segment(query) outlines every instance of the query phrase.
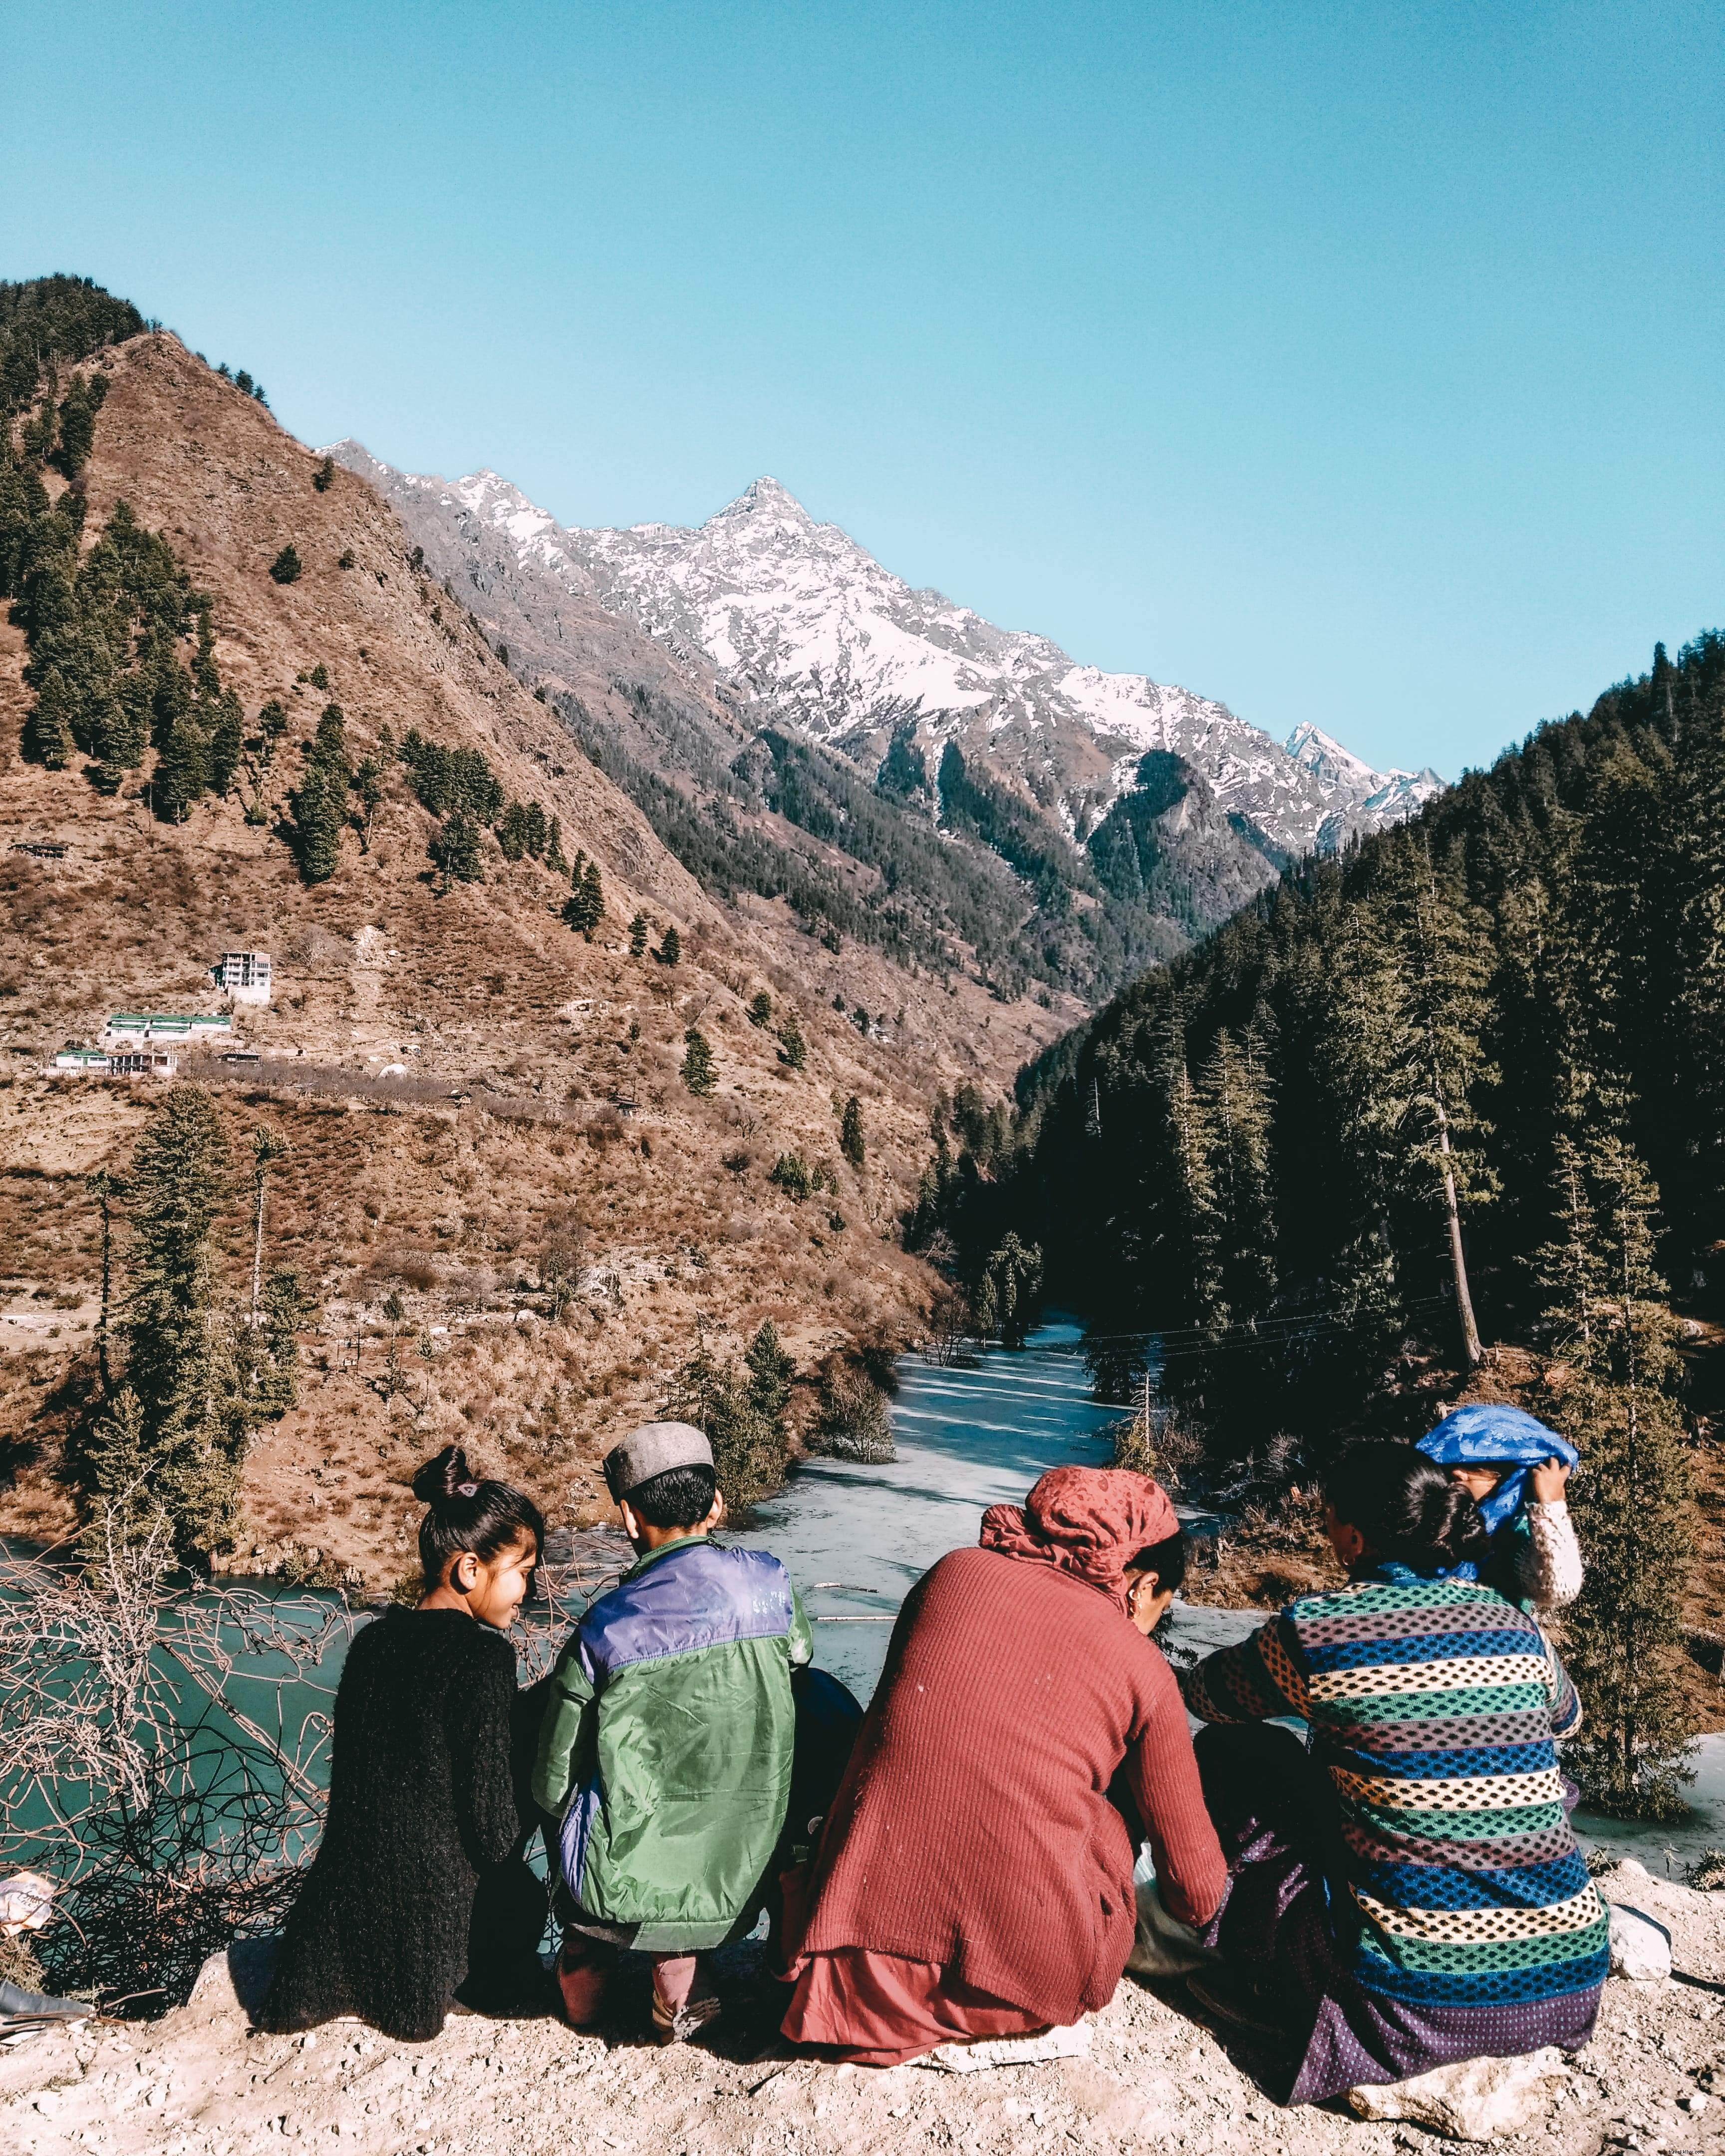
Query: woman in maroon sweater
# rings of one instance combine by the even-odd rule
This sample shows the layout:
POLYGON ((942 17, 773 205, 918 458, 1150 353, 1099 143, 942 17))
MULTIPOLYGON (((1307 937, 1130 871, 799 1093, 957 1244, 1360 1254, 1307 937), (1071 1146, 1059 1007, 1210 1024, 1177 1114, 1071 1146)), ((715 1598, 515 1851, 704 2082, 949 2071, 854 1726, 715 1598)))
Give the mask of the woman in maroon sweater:
POLYGON ((791 1944, 786 2035, 870 2064, 894 2065, 949 2041, 1023 2035, 1072 2024, 1111 1997, 1135 1938, 1134 1837, 1110 1790, 1120 1774, 1151 1844, 1163 1905, 1184 1922, 1203 1925, 1222 1901, 1227 1870, 1204 1803, 1185 1716, 1170 1667, 1147 1636, 1171 1598, 1153 1558, 1179 1532, 1171 1503, 1153 1479, 1121 1471, 1061 1468, 1041 1477, 1023 1507, 993 1507, 984 1516, 979 1548, 950 1553, 916 1584, 897 1620, 882 1677, 822 1837, 805 1923, 791 1944))

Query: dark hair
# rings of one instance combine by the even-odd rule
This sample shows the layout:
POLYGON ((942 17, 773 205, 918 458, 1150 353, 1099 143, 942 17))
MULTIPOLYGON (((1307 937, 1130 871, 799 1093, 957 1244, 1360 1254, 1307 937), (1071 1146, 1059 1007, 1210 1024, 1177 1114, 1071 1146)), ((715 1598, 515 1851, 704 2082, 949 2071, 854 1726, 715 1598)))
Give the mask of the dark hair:
POLYGON ((624 1499, 641 1522, 660 1529, 693 1527, 704 1521, 713 1507, 716 1489, 716 1472, 711 1465, 697 1462, 669 1468, 625 1492, 624 1499))
POLYGON ((1324 1492, 1340 1521, 1358 1528, 1373 1557, 1404 1564, 1420 1573, 1446 1571, 1466 1561, 1480 1561, 1488 1552, 1487 1533, 1471 1496, 1441 1468, 1409 1445, 1386 1440, 1363 1440, 1348 1446, 1324 1476, 1324 1492))
POLYGON ((1158 1591, 1180 1589, 1183 1584, 1186 1570, 1186 1544, 1183 1531, 1177 1527, 1173 1533, 1158 1542, 1144 1547, 1126 1562, 1124 1570, 1128 1575, 1151 1571, 1156 1573, 1158 1591))
POLYGON ((460 1445, 451 1445, 419 1468, 411 1483, 413 1492, 428 1508, 418 1532, 419 1558, 428 1581, 440 1583, 451 1558, 468 1552, 485 1563, 516 1542, 531 1538, 537 1550, 542 1550, 546 1528, 542 1513, 528 1496, 508 1484, 475 1476, 460 1445))

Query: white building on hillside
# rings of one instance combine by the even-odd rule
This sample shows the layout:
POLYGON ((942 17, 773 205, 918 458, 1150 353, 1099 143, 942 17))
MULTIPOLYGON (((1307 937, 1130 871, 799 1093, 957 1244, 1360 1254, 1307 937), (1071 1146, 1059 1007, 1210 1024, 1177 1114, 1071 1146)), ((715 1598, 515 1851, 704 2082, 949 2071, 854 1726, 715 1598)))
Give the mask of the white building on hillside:
POLYGON ((270 1001, 272 973, 271 957, 268 952, 244 951, 226 952, 211 971, 218 986, 239 1003, 266 1004, 270 1001))
POLYGON ((106 1022, 104 1033, 111 1040, 188 1046, 233 1033, 232 1019, 225 1014, 185 1015, 155 1013, 122 1013, 111 1015, 106 1022))

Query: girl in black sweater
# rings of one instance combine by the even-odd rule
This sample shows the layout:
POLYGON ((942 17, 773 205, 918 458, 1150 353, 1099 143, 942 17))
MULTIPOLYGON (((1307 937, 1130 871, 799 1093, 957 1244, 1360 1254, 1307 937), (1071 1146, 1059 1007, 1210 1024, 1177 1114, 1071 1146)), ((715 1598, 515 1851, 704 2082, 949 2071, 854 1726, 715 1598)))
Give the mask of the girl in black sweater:
POLYGON ((512 1720, 518 1720, 515 1654, 506 1635, 528 1590, 543 1539, 543 1519, 531 1501, 506 1484, 473 1477, 461 1448, 451 1446, 418 1472, 413 1490, 429 1507, 418 1535, 427 1590, 415 1609, 394 1608, 360 1632, 349 1653, 334 1705, 330 1798, 323 1840, 288 1922, 278 1968, 257 2024, 273 2031, 299 2030, 340 2015, 357 2015, 394 2038, 420 2041, 438 2035, 457 1989, 500 1960, 496 1922, 485 1908, 538 1896, 537 1917, 515 1943, 517 1960, 531 1955, 545 1909, 519 1854, 530 1820, 517 1810, 511 1753, 512 1720))

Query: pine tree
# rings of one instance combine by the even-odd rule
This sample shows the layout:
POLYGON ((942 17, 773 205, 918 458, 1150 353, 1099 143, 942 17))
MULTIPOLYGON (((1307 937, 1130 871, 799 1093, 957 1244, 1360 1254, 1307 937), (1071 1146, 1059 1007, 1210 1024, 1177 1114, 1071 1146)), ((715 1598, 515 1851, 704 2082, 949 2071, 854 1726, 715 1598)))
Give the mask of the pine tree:
POLYGON ((1216 1134, 1183 1053, 1183 1035, 1180 1035, 1163 1070, 1170 1179, 1163 1214, 1165 1224, 1159 1255, 1163 1270, 1173 1281, 1184 1271, 1183 1299, 1187 1317, 1204 1327, 1226 1326, 1229 1314, 1224 1300, 1220 1259, 1221 1220, 1217 1206, 1213 1165, 1218 1150, 1216 1134))
POLYGON ((976 1301, 980 1327, 990 1336, 998 1328, 1004 1347, 1019 1348, 1036 1322, 1043 1276, 1043 1255, 1038 1245, 1024 1245, 1014 1231, 1009 1231, 988 1259, 976 1301))
POLYGON ((853 1094, 845 1101, 840 1121, 840 1150, 855 1171, 860 1173, 864 1166, 865 1156, 865 1142, 862 1114, 859 1096, 853 1094))
POLYGON ((654 954, 658 962, 667 968, 675 968, 680 962, 681 952, 680 936, 675 925, 668 925, 662 934, 660 947, 654 954))
POLYGON ((1483 1357, 1465 1254, 1461 1215, 1495 1196, 1497 1179, 1481 1152, 1490 1129, 1475 1107, 1475 1094, 1496 1075, 1484 1050, 1492 949, 1487 921, 1435 864, 1423 834, 1399 834, 1385 847, 1378 891, 1348 921, 1327 1045, 1366 1216, 1357 1232, 1363 1250, 1376 1242, 1393 1265, 1392 1211, 1401 1205, 1414 1218, 1435 1216, 1443 1240, 1463 1356, 1471 1368, 1483 1357))
POLYGON ((237 1521, 239 1481, 248 1426, 230 1310, 222 1301, 216 1265, 215 1224, 229 1196, 228 1149, 210 1097, 200 1087, 176 1085, 152 1114, 136 1147, 129 1178, 128 1290, 121 1328, 126 1348, 126 1388, 136 1404, 136 1414, 117 1413, 93 1435, 82 1460, 86 1489, 120 1499, 131 1489, 167 1512, 181 1552, 209 1551, 231 1536, 237 1521))
POLYGON ((545 864, 548 870, 560 875, 570 874, 569 864, 562 854, 560 819, 553 815, 551 819, 545 850, 545 864))
POLYGON ((784 1418, 796 1373, 795 1361, 783 1348, 772 1319, 764 1319, 746 1349, 744 1359, 749 1373, 748 1393, 751 1404, 781 1438, 785 1428, 784 1418))
POLYGON ((297 1400, 298 1332, 305 1318, 307 1306, 295 1268, 283 1267, 273 1270, 264 1284, 262 1306, 261 1353, 254 1375, 249 1404, 253 1414, 259 1420, 278 1420, 297 1400))
POLYGON ((590 942, 593 932, 603 922, 604 906, 602 881, 597 862, 589 860, 572 871, 570 896, 565 904, 562 917, 571 927, 590 942))
POLYGON ((288 715, 283 704, 279 700, 270 699, 260 707, 258 718, 264 768, 267 771, 272 763, 275 751, 288 726, 288 715))
POLYGON ((105 398, 109 385, 107 375, 97 371, 74 380, 59 410, 59 443, 54 462, 69 480, 75 480, 86 465, 94 445, 95 418, 105 398))
POLYGON ((793 1009, 788 1011, 778 1033, 779 1060, 792 1070, 802 1070, 807 1064, 807 1048, 796 1012, 793 1009))
POLYGON ((759 1409, 733 1364, 719 1365, 704 1344, 675 1376, 661 1410, 668 1418, 691 1422, 704 1432, 712 1449, 716 1482, 733 1516, 740 1516, 783 1483, 788 1450, 783 1432, 759 1409))
POLYGON ((685 1033, 685 1053, 681 1067, 681 1076, 687 1089, 698 1097, 710 1095, 716 1086, 716 1074, 709 1044, 696 1028, 690 1027, 685 1033))
POLYGON ((214 704, 208 738, 207 776, 208 788, 220 798, 225 798, 232 788, 244 747, 244 711, 236 692, 230 688, 222 691, 214 704))
POLYGON ((26 719, 21 742, 25 757, 54 770, 65 769, 74 754, 76 747, 71 721, 74 698, 64 677, 58 668, 49 668, 38 689, 34 703, 26 719))
POLYGON ((298 580, 303 572, 303 564, 295 547, 290 542, 282 548, 271 563, 269 572, 272 579, 279 584, 286 585, 298 580))
POLYGON ((757 1029, 766 1029, 770 1024, 773 1014, 773 1001, 770 993, 763 989, 757 993, 748 1007, 747 1014, 750 1024, 757 1029))
POLYGON ((333 485, 336 468, 332 456, 326 454, 314 474, 312 481, 315 490, 321 493, 326 491, 333 485))
POLYGON ((1275 1230, 1271 1173, 1271 1095, 1263 1045, 1250 1035, 1238 1042, 1225 1028, 1219 1030, 1198 1080, 1198 1096, 1209 1132, 1209 1174, 1218 1229, 1221 1300, 1234 1323, 1257 1317, 1267 1308, 1276 1289, 1275 1230))
POLYGON ((310 886, 328 880, 339 867, 341 834, 345 819, 345 789, 332 772, 315 757, 308 757, 302 781, 294 797, 295 838, 302 879, 310 886))
POLYGON ((359 804, 357 820, 360 830, 362 852, 368 853, 370 832, 376 813, 382 800, 384 767, 377 757, 369 757, 362 760, 353 773, 353 790, 359 804))
POLYGON ((630 921, 629 933, 629 949, 631 958, 639 959, 645 954, 649 932, 649 924, 644 913, 638 911, 630 921))
MULTIPOLYGON (((1599 1242, 1579 1266, 1570 1239, 1550 1247, 1546 1276, 1581 1375, 1558 1395, 1551 1413, 1584 1450, 1584 1468, 1573 1486, 1576 1524, 1588 1564, 1582 1594, 1564 1619, 1568 1661, 1587 1707, 1587 1721, 1566 1753, 1589 1803, 1611 1815, 1670 1819, 1681 1815, 1686 1751, 1696 1724, 1679 1673, 1682 1591, 1692 1548, 1688 1526, 1689 1466, 1671 1389, 1680 1372, 1654 1256, 1656 1190, 1622 1129, 1621 1098, 1607 1091, 1577 1161, 1574 1210, 1592 1224, 1599 1242), (1585 1330, 1574 1329, 1579 1306, 1588 1314, 1585 1330)), ((1570 1163, 1560 1158, 1558 1173, 1567 1183, 1570 1163)))
POLYGON ((151 778, 151 802, 156 815, 172 824, 183 823, 193 803, 205 792, 208 781, 208 746, 202 729, 191 712, 186 711, 175 718, 151 778))
POLYGON ((480 829, 470 816, 459 810, 448 814, 433 834, 428 848, 432 859, 447 881, 480 882, 484 881, 480 829))

